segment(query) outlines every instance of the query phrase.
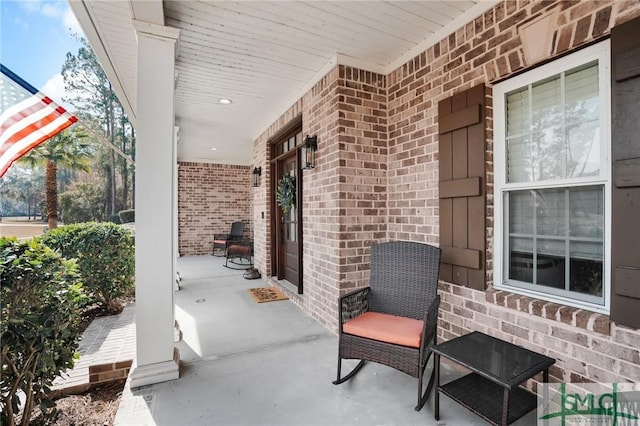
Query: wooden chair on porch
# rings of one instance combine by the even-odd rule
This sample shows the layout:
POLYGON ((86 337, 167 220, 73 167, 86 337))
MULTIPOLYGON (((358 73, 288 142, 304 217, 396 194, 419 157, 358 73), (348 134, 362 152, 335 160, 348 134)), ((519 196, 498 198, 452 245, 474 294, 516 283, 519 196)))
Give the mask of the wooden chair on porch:
POLYGON ((440 263, 440 249, 430 245, 412 242, 389 242, 373 245, 371 251, 371 270, 369 287, 360 289, 339 298, 339 341, 336 385, 347 381, 357 373, 368 360, 386 365, 418 378, 418 395, 416 411, 420 410, 426 401, 433 386, 434 376, 433 368, 426 391, 423 395, 423 376, 427 362, 431 354, 430 347, 436 344, 437 332, 437 318, 440 299, 437 293, 440 263), (342 377, 341 372, 342 359, 359 359, 360 361, 351 372, 342 377))

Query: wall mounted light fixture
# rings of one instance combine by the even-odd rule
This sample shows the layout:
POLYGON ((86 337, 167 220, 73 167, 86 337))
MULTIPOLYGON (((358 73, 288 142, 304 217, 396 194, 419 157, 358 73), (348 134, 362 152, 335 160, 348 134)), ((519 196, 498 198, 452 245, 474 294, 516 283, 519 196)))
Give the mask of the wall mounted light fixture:
POLYGON ((317 149, 317 136, 315 135, 311 136, 307 135, 304 140, 304 143, 301 149, 302 159, 302 169, 313 169, 315 166, 315 156, 317 149))
POLYGON ((260 186, 261 167, 255 167, 252 173, 252 181, 253 187, 257 187, 260 186))

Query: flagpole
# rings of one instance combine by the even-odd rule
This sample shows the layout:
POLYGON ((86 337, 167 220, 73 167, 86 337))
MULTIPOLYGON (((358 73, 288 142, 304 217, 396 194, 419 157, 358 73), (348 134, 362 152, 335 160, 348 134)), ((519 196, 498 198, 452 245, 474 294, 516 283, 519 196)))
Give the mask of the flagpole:
POLYGON ((102 143, 106 145, 112 149, 124 159, 131 164, 135 166, 135 162, 130 156, 125 153, 119 148, 90 127, 86 125, 87 124, 81 121, 79 119, 77 125, 82 125, 86 129, 93 135, 102 143))

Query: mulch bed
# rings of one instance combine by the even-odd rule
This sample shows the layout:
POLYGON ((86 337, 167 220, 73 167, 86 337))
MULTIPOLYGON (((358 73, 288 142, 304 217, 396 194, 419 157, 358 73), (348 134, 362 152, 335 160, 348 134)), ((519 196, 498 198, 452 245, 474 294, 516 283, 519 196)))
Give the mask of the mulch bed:
POLYGON ((39 409, 35 409, 31 424, 39 426, 46 425, 71 426, 81 425, 100 426, 108 426, 113 425, 125 383, 124 379, 119 381, 97 387, 83 394, 66 396, 55 401, 56 406, 56 410, 51 418, 45 418, 41 413, 39 409))

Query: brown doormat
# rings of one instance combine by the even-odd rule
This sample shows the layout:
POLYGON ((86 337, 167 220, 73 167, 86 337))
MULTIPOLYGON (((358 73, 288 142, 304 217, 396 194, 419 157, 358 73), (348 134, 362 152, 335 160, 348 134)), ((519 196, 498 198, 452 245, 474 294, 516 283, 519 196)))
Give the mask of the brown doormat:
POLYGON ((251 288, 247 290, 257 303, 269 302, 273 301, 286 300, 289 298, 277 289, 273 287, 262 287, 260 288, 251 288))

